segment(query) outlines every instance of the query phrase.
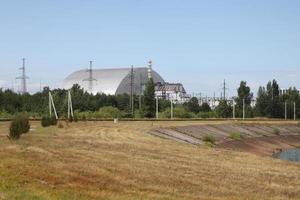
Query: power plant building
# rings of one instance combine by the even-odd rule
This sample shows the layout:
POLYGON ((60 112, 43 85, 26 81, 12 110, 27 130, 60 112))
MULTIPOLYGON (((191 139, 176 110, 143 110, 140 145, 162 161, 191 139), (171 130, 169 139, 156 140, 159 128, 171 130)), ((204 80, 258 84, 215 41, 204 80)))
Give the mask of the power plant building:
MULTIPOLYGON (((79 85, 85 90, 94 94, 101 93, 112 95, 127 94, 131 94, 131 83, 133 86, 133 94, 138 95, 143 94, 145 86, 148 81, 148 67, 142 67, 140 68, 133 68, 133 74, 131 72, 131 68, 122 68, 100 69, 93 69, 93 74, 92 91, 89 91, 89 82, 84 80, 86 80, 89 78, 89 74, 86 69, 76 71, 71 74, 63 81, 62 88, 69 89, 75 84, 79 85), (134 75, 132 79, 132 74, 134 75)), ((155 84, 164 84, 163 78, 155 71, 151 70, 151 75, 155 84)))
POLYGON ((150 60, 148 67, 128 68, 112 68, 108 69, 104 68, 100 69, 83 69, 72 73, 64 79, 62 84, 62 88, 66 89, 70 89, 74 84, 77 84, 86 91, 95 94, 99 93, 103 93, 109 95, 119 95, 124 94, 143 95, 145 88, 149 78, 152 78, 155 84, 155 95, 159 98, 163 98, 169 100, 173 100, 174 102, 181 103, 185 102, 187 98, 186 92, 182 84, 178 83, 166 83, 162 77, 156 71, 152 70, 152 64, 150 60))

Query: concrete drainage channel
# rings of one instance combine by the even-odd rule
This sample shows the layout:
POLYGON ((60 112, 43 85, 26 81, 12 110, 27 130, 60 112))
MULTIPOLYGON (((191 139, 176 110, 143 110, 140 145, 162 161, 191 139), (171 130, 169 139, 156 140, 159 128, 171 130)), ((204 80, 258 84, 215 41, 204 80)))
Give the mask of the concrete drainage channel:
POLYGON ((163 138, 194 145, 200 145, 205 143, 202 139, 209 135, 215 142, 215 146, 218 148, 234 149, 242 151, 252 152, 261 155, 272 155, 276 149, 287 149, 300 146, 300 126, 297 124, 261 124, 257 123, 245 124, 231 123, 233 124, 213 124, 193 125, 173 127, 159 128, 154 129, 149 132, 151 134, 163 138))
POLYGON ((162 138, 174 140, 178 142, 189 143, 187 144, 198 145, 203 144, 203 141, 197 138, 187 135, 183 133, 181 133, 175 130, 163 128, 159 128, 151 131, 149 133, 155 136, 161 137, 162 138))

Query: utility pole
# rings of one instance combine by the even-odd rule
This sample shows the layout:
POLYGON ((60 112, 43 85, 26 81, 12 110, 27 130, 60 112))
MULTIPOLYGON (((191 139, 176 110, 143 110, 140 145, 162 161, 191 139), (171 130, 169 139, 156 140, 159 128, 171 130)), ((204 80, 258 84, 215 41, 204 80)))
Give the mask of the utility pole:
POLYGON ((245 120, 245 99, 243 97, 243 120, 245 120))
POLYGON ((52 108, 53 108, 56 119, 58 119, 58 117, 54 103, 53 98, 50 91, 49 92, 49 103, 50 115, 51 118, 52 114, 52 110, 51 112, 52 108))
POLYGON ((223 98, 225 101, 226 95, 226 83, 224 78, 223 87, 223 96, 224 94, 223 98))
POLYGON ((93 78, 93 71, 92 67, 93 61, 89 61, 90 65, 89 69, 87 69, 87 72, 89 72, 89 76, 88 78, 83 80, 84 81, 88 81, 88 89, 89 93, 92 93, 93 91, 93 81, 97 81, 97 80, 93 78))
POLYGON ((233 119, 235 119, 235 101, 233 99, 233 119))
POLYGON ((296 120, 296 103, 294 101, 294 120, 296 120))
POLYGON ((287 120, 287 101, 285 101, 285 120, 287 120))
POLYGON ((159 118, 158 113, 158 97, 156 97, 156 119, 158 119, 159 118))
POLYGON ((132 117, 134 117, 134 100, 133 96, 134 92, 134 76, 133 65, 131 65, 130 80, 130 106, 132 114, 132 117))
POLYGON ((139 110, 143 109, 142 108, 142 98, 143 88, 142 79, 142 75, 140 72, 140 87, 139 102, 139 110))
POLYGON ((171 98, 171 121, 173 118, 173 100, 171 98))
POLYGON ((22 70, 22 74, 21 76, 16 78, 17 79, 21 79, 21 94, 23 94, 27 93, 27 86, 26 79, 30 78, 26 76, 25 63, 25 58, 23 58, 22 61, 22 67, 18 69, 22 70))
POLYGON ((70 90, 68 90, 68 97, 67 95, 68 101, 68 120, 70 120, 70 116, 73 118, 74 117, 72 103, 70 90))
POLYGON ((52 115, 52 107, 51 98, 51 94, 49 90, 49 114, 51 119, 52 115))

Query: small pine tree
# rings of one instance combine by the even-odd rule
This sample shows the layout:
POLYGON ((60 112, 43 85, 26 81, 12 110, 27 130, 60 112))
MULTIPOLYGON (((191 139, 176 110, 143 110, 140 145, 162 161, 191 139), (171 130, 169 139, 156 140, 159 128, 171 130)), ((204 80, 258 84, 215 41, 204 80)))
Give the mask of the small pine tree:
POLYGON ((144 110, 144 117, 151 118, 153 118, 155 115, 155 85, 152 78, 147 82, 146 87, 144 94, 144 105, 145 103, 144 110))
POLYGON ((23 114, 17 114, 13 119, 10 126, 10 130, 9 134, 10 138, 14 139, 18 139, 21 135, 22 134, 26 133, 30 130, 29 117, 27 115, 23 114))

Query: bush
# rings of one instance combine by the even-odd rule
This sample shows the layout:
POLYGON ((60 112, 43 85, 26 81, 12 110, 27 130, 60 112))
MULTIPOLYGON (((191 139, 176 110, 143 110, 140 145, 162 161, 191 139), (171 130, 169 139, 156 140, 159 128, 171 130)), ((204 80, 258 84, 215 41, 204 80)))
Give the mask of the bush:
POLYGON ((109 119, 114 118, 118 118, 120 114, 120 110, 119 112, 118 108, 110 106, 106 106, 101 108, 100 108, 98 112, 95 113, 95 117, 98 118, 107 118, 105 119, 111 118, 109 119))
POLYGON ((29 117, 27 115, 23 114, 17 114, 13 119, 10 126, 10 130, 9 134, 10 138, 14 139, 18 139, 21 135, 21 134, 26 133, 30 130, 29 117))
POLYGON ((63 124, 60 122, 58 124, 58 128, 64 128, 63 124))
POLYGON ((41 125, 44 127, 55 125, 57 124, 57 119, 55 117, 51 117, 43 116, 41 121, 41 125))
MULTIPOLYGON (((183 106, 176 106, 173 110, 173 117, 176 118, 191 118, 195 117, 194 113, 186 111, 183 106)), ((170 108, 169 108, 164 111, 160 113, 159 112, 159 117, 162 118, 170 118, 171 114, 171 112, 170 108)))
POLYGON ((216 112, 212 111, 208 112, 199 112, 197 115, 198 118, 217 118, 217 116, 216 112))
POLYGON ((205 135, 202 140, 205 142, 212 144, 215 144, 215 140, 214 136, 210 135, 205 135))
POLYGON ((277 128, 273 128, 272 133, 276 135, 280 135, 280 130, 277 128))
POLYGON ((13 115, 4 110, 5 111, 1 111, 0 114, 0 118, 3 119, 9 119, 13 117, 13 115))
POLYGON ((76 116, 75 114, 73 118, 74 122, 78 122, 79 118, 78 120, 77 114, 76 116))
POLYGON ((135 110, 134 113, 134 118, 144 118, 144 114, 143 110, 142 110, 138 109, 140 110, 135 110))
MULTIPOLYGON (((83 114, 81 120, 86 121, 87 119, 85 114, 83 114)), ((76 116, 77 116, 77 115, 76 114, 76 116)), ((78 120, 78 117, 77 118, 78 120)))
POLYGON ((241 134, 238 132, 234 132, 230 133, 230 136, 228 136, 232 139, 236 140, 240 140, 241 138, 241 134))

